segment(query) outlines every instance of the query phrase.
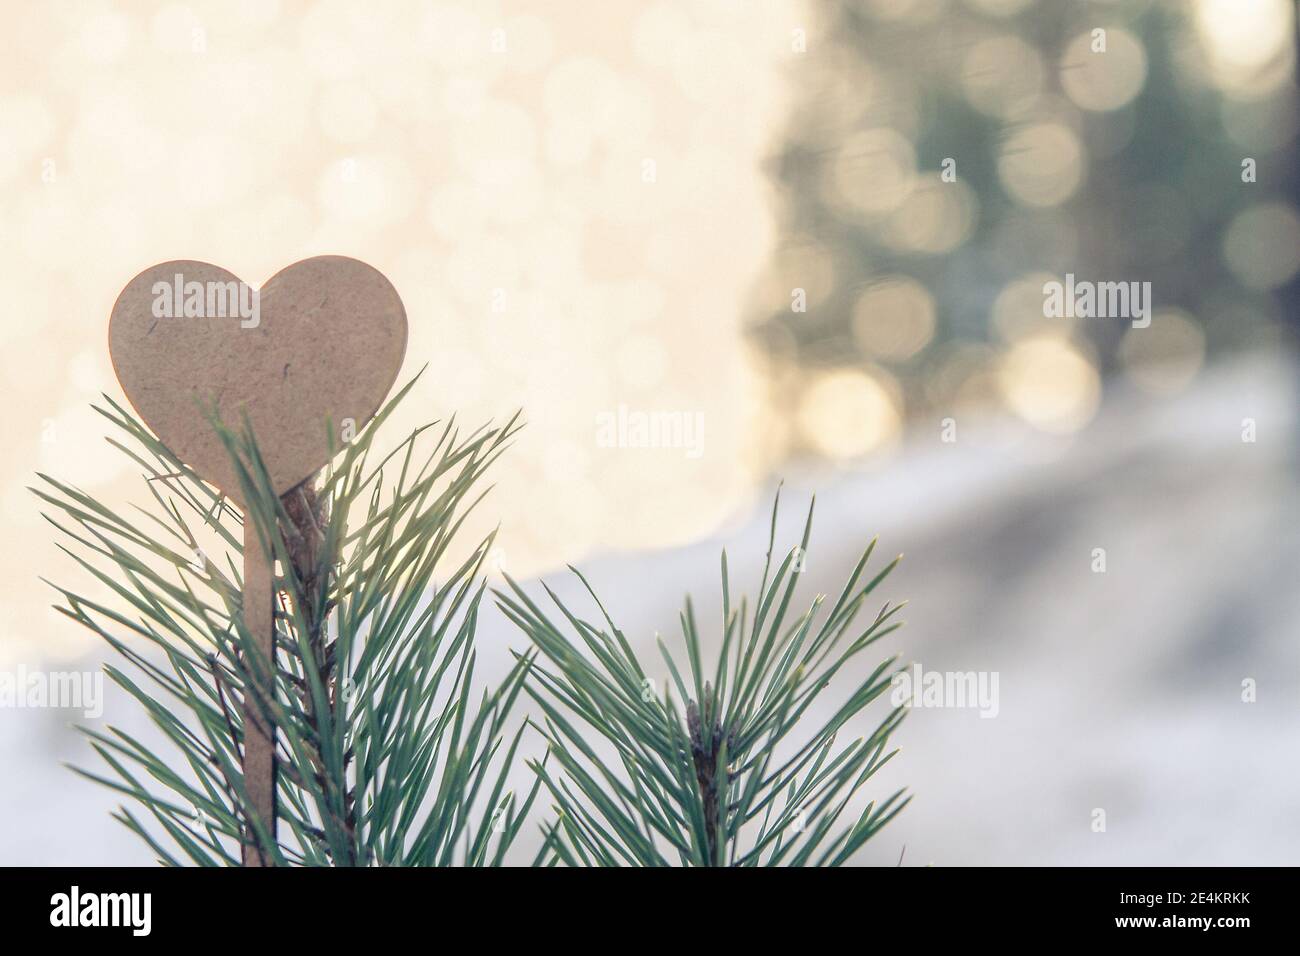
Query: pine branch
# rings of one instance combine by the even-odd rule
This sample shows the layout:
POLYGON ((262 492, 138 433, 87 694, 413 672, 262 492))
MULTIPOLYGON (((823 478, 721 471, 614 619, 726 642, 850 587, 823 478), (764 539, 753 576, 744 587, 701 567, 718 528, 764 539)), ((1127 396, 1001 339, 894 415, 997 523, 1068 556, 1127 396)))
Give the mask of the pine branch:
POLYGON ((891 657, 858 681, 848 673, 855 657, 901 625, 891 620, 901 606, 885 605, 870 624, 856 633, 852 626, 871 593, 897 563, 897 558, 864 584, 863 580, 875 541, 867 548, 833 607, 822 616, 822 596, 800 617, 791 619, 790 608, 809 542, 812 508, 799 547, 789 552, 772 575, 778 492, 759 598, 751 616, 746 600, 733 607, 725 551, 722 558, 723 617, 717 659, 706 670, 700 631, 689 597, 681 618, 686 664, 658 642, 670 679, 661 696, 634 651, 581 574, 574 570, 602 615, 597 625, 578 618, 548 587, 545 591, 563 619, 563 630, 511 579, 509 593, 495 592, 501 610, 529 635, 540 655, 527 690, 541 712, 539 726, 559 771, 535 762, 534 769, 553 800, 558 819, 544 828, 545 844, 537 865, 841 866, 908 803, 901 790, 839 823, 863 787, 897 753, 886 748, 905 711, 892 709, 867 737, 837 747, 839 732, 890 687, 891 657), (808 713, 838 678, 851 683, 848 697, 819 725, 808 713))
POLYGON ((78 771, 142 805, 153 826, 123 808, 117 818, 146 841, 164 864, 238 865, 241 845, 252 843, 275 865, 499 865, 541 787, 539 783, 518 803, 504 785, 522 733, 509 719, 532 662, 524 656, 499 687, 484 692, 474 679, 474 634, 484 587, 480 573, 493 536, 445 571, 454 538, 481 497, 481 479, 518 430, 518 419, 462 437, 454 422, 418 429, 385 455, 374 450, 376 436, 412 381, 338 454, 317 483, 300 486, 282 499, 274 493, 251 430, 214 423, 238 467, 244 513, 233 508, 110 398, 100 410, 123 437, 110 441, 142 469, 154 503, 142 523, 56 479, 42 475, 37 494, 74 560, 112 596, 101 602, 58 586, 64 614, 102 637, 124 661, 106 671, 147 713, 172 753, 159 753, 115 728, 84 730, 109 773, 78 771), (276 580, 275 661, 259 660, 241 613, 239 561, 245 521, 282 573, 276 580), (252 813, 242 773, 246 715, 262 714, 278 729, 278 839, 252 813), (202 540, 225 555, 195 554, 202 540))

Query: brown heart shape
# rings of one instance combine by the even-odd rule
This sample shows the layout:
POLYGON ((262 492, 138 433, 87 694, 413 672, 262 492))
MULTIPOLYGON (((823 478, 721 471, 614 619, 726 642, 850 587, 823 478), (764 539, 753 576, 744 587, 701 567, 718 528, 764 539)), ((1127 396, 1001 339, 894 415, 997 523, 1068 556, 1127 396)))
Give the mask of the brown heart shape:
POLYGON ((252 290, 224 268, 190 259, 165 262, 146 269, 129 282, 116 301, 109 324, 109 350, 116 374, 129 400, 151 431, 179 458, 236 502, 242 499, 234 465, 203 409, 214 409, 225 423, 238 427, 246 410, 276 492, 282 494, 309 478, 329 461, 329 422, 335 430, 334 448, 340 447, 348 421, 359 431, 378 409, 399 374, 408 336, 405 310, 393 285, 372 266, 344 256, 318 256, 294 263, 274 275, 253 298, 252 290))

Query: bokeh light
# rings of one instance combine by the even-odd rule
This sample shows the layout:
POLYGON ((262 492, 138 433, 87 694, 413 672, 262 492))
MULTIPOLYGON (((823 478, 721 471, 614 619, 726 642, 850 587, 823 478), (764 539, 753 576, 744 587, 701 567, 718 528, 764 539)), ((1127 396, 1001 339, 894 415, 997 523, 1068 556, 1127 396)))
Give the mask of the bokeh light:
POLYGON ((813 448, 833 460, 848 461, 879 449, 895 437, 900 427, 899 410, 879 374, 874 375, 865 370, 845 368, 815 374, 808 383, 798 408, 798 420, 802 439, 813 448))
POLYGON ((1000 35, 973 42, 962 63, 961 80, 963 93, 972 106, 990 116, 1007 119, 1021 115, 1037 102, 1043 91, 1044 69, 1041 56, 1035 48, 1018 36, 1000 35))
POLYGON ((1023 339, 1012 346, 999 361, 998 382, 1008 408, 1025 421, 1046 432, 1065 434, 1078 431, 1092 419, 1100 400, 1100 378, 1093 362, 1073 343, 1060 335, 1040 334, 1023 339))
POLYGON ((991 317, 993 330, 1003 341, 1012 342, 1040 332, 1050 331, 1067 334, 1078 320, 1069 316, 1047 318, 1044 314, 1044 287, 1046 283, 1059 281, 1059 277, 1045 272, 1037 272, 1022 276, 1006 284, 998 294, 993 304, 991 317))
POLYGON ((1128 104, 1136 97, 1146 80, 1147 70, 1146 54, 1141 42, 1124 29, 1110 28, 1105 33, 1106 47, 1104 51, 1093 52, 1091 33, 1081 34, 1069 43, 1061 57, 1060 78, 1062 87, 1073 102, 1084 109, 1095 111, 1115 110, 1128 104))
POLYGON ((911 192, 916 182, 915 155, 911 141, 895 130, 882 127, 851 135, 837 151, 828 171, 827 187, 835 204, 868 216, 878 215, 899 207, 911 192))
POLYGON ((1223 242, 1223 254, 1228 267, 1243 285, 1250 289, 1264 291, 1276 288, 1289 281, 1300 269, 1300 218, 1290 203, 1273 202, 1253 205, 1239 213, 1228 227, 1223 242))
POLYGON ((946 184, 931 180, 923 182, 910 192, 899 208, 890 215, 882 232, 883 241, 892 248, 913 253, 937 254, 949 252, 967 239, 974 227, 977 216, 977 203, 974 192, 961 181, 946 184))
POLYGON ((911 358, 928 345, 935 333, 935 306, 932 296, 920 282, 905 276, 888 276, 869 286, 862 292, 854 306, 852 327, 855 340, 865 353, 878 358, 898 361, 911 358))
POLYGON ((1179 310, 1168 309, 1155 311, 1149 328, 1131 328, 1125 333, 1119 352, 1127 378, 1143 390, 1159 396, 1174 395, 1188 387, 1202 367, 1205 356, 1205 335, 1192 316, 1179 310))
POLYGON ((1016 130, 1007 137, 998 160, 999 177, 1006 192, 1020 203, 1034 207, 1058 205, 1073 196, 1084 177, 1084 149, 1076 133, 1061 123, 1045 122, 1030 125, 1016 130))
POLYGON ((1211 77, 1216 84, 1238 96, 1255 97, 1270 91, 1287 79, 1294 61, 1295 5, 1285 0, 1195 0, 1195 20, 1200 39, 1206 50, 1211 77))

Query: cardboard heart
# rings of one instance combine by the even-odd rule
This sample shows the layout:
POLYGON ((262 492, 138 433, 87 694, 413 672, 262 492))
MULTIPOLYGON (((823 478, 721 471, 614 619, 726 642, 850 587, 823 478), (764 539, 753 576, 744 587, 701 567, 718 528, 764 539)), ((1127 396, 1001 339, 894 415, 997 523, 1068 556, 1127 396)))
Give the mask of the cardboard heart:
POLYGON ((225 269, 200 261, 180 260, 153 265, 132 279, 117 298, 109 324, 109 348, 116 374, 130 402, 146 424, 174 454, 236 502, 241 499, 235 468, 203 409, 214 407, 223 422, 238 427, 246 410, 277 493, 283 494, 316 473, 328 460, 330 444, 327 421, 333 424, 335 449, 343 444, 342 430, 350 424, 358 431, 376 413, 399 373, 406 346, 407 322, 403 304, 390 282, 373 267, 345 256, 319 256, 296 262, 274 275, 260 290, 254 290, 225 269))

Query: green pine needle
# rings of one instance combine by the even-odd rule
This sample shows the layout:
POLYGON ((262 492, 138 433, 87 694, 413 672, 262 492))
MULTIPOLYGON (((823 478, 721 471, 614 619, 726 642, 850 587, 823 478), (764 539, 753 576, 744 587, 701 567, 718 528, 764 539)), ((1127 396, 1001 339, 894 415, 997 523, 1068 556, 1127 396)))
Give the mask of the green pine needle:
POLYGON ((850 813, 855 795, 896 752, 886 746, 906 711, 895 707, 867 737, 837 746, 840 731, 889 688, 894 657, 878 665, 819 726, 806 719, 807 712, 855 657, 901 625, 891 620, 901 606, 885 605, 868 626, 856 632, 852 625, 871 593, 897 563, 897 559, 863 584, 874 541, 867 548, 833 607, 823 615, 820 597, 797 619, 789 612, 811 531, 811 507, 800 545, 786 555, 772 575, 778 491, 759 599, 751 615, 746 600, 733 606, 725 552, 722 558, 723 619, 717 659, 706 663, 701 632, 689 598, 681 617, 684 661, 657 642, 671 680, 661 695, 581 573, 575 571, 603 618, 595 625, 579 618, 547 587, 546 592, 564 620, 558 627, 512 579, 509 593, 495 592, 501 609, 530 636, 539 653, 526 689, 541 712, 537 725, 557 766, 533 765, 553 801, 556 819, 544 827, 545 842, 537 865, 602 866, 841 866, 908 803, 902 791, 850 813))
POLYGON ((492 535, 449 573, 442 570, 451 542, 479 498, 480 479, 518 430, 518 419, 462 437, 454 422, 418 429, 385 456, 374 451, 376 435, 414 379, 349 443, 339 448, 321 479, 281 498, 275 494, 250 428, 213 422, 237 465, 247 513, 243 515, 160 444, 137 419, 110 398, 100 411, 123 437, 109 441, 142 470, 156 506, 133 518, 50 476, 34 489, 70 555, 113 599, 103 603, 59 586, 62 613, 101 636, 122 659, 107 675, 143 708, 169 747, 160 754, 116 728, 83 730, 107 770, 77 772, 113 789, 146 811, 141 817, 123 807, 115 817, 141 837, 164 865, 236 865, 244 839, 270 843, 264 827, 252 828, 241 771, 245 693, 267 669, 240 615, 242 521, 253 520, 263 545, 279 562, 275 698, 266 702, 278 724, 278 838, 267 854, 278 865, 499 865, 532 806, 540 781, 520 801, 505 786, 523 731, 508 719, 527 679, 532 659, 523 656, 500 687, 481 693, 474 680, 474 633, 484 588, 481 573, 492 535), (195 558, 200 539, 219 541, 226 555, 195 558))

